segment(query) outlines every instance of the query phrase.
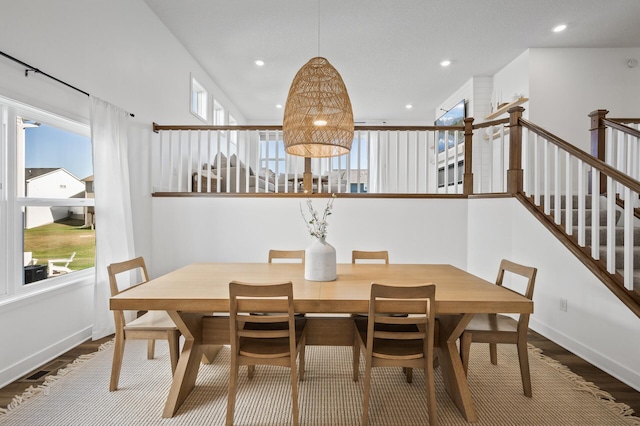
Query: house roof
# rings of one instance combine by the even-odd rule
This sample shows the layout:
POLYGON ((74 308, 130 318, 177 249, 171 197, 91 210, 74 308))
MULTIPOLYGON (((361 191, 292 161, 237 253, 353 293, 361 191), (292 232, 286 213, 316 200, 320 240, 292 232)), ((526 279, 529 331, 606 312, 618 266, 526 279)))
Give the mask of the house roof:
POLYGON ((74 178, 80 181, 77 177, 65 169, 63 168, 25 168, 25 181, 30 182, 38 178, 48 175, 52 173, 60 170, 68 174, 74 178))

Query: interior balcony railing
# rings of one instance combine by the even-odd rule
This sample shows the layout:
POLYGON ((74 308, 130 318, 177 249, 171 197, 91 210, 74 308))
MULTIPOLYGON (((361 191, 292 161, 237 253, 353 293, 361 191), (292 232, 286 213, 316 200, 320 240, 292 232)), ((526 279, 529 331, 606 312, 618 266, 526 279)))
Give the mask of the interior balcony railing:
MULTIPOLYGON (((472 130, 465 132, 464 126, 384 127, 356 127, 350 153, 339 157, 307 159, 285 153, 281 126, 153 126, 158 135, 153 150, 152 172, 153 192, 169 194, 283 194, 336 193, 359 194, 403 194, 407 195, 436 194, 463 195, 465 191, 464 181, 472 182, 470 153, 465 153, 465 147, 471 146, 472 130)), ((473 192, 470 185, 465 193, 473 192)), ((473 120, 467 118, 469 127, 473 120)))

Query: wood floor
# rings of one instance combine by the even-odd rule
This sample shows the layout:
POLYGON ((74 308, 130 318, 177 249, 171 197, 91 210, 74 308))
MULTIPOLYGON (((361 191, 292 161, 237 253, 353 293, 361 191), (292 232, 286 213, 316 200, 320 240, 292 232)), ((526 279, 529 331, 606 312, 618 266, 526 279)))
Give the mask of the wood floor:
MULTIPOLYGON (((530 330, 528 336, 529 342, 542 350, 544 354, 568 367, 575 373, 583 377, 586 381, 591 382, 614 397, 616 401, 629 405, 634 411, 636 416, 640 417, 640 393, 634 389, 621 382, 556 344, 550 341, 539 334, 530 330)), ((113 338, 108 337, 97 341, 89 340, 62 355, 47 365, 54 366, 50 374, 54 374, 58 369, 71 362, 79 356, 85 354, 95 352, 101 344, 113 338)), ((20 394, 31 385, 38 386, 45 378, 41 377, 37 380, 25 381, 24 378, 8 385, 0 390, 0 407, 6 407, 15 395, 20 394)), ((40 368, 25 376, 25 378, 46 370, 48 368, 40 368)), ((109 383, 104 383, 103 386, 107 387, 109 383)))

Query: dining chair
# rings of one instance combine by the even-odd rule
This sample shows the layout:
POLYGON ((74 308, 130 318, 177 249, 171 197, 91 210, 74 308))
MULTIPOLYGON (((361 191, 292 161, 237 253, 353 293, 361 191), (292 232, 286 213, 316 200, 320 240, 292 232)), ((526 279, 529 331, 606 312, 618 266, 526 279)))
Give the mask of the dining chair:
MULTIPOLYGON (((502 317, 496 314, 476 314, 467 326, 461 336, 460 345, 460 351, 465 375, 468 370, 470 346, 472 342, 489 343, 490 359, 492 364, 497 365, 497 344, 516 344, 517 348, 524 394, 528 397, 532 396, 530 373, 527 346, 527 337, 529 318, 529 314, 521 314, 515 326, 510 318, 502 317)), ((524 296, 531 300, 533 296, 537 268, 522 265, 503 259, 500 264, 496 285, 502 286, 504 278, 506 273, 522 276, 528 280, 524 296)))
MULTIPOLYGON (((123 310, 114 310, 115 328, 115 341, 110 386, 110 391, 115 391, 118 385, 126 340, 148 340, 147 351, 147 359, 154 359, 155 340, 168 340, 169 347, 172 375, 175 371, 179 355, 179 343, 180 333, 174 322, 165 311, 150 311, 127 323, 123 310)), ((144 260, 141 256, 130 260, 111 264, 107 266, 111 296, 115 296, 120 293, 117 278, 118 274, 125 273, 135 273, 140 272, 142 280, 135 285, 141 284, 148 281, 148 275, 144 260)))
POLYGON ((368 251, 352 250, 352 263, 355 264, 357 260, 371 260, 375 259, 384 260, 385 265, 389 263, 388 251, 384 250, 380 251, 368 251))
POLYGON ((437 425, 437 419, 433 363, 435 322, 435 285, 427 285, 408 287, 389 286, 373 283, 371 288, 368 317, 354 317, 353 380, 358 382, 360 354, 361 348, 365 354, 365 376, 362 418, 362 426, 367 426, 371 383, 371 369, 375 367, 390 367, 423 368, 425 373, 426 393, 430 425, 437 425), (388 307, 383 315, 378 311, 386 298, 388 307), (406 315, 410 306, 412 311, 419 308, 420 314, 406 315), (405 316, 389 316, 388 313, 405 314, 405 316))
MULTIPOLYGON (((299 417, 297 379, 304 380, 306 332, 306 318, 294 316, 293 301, 293 291, 291 282, 265 284, 251 284, 234 281, 229 284, 231 361, 226 424, 229 426, 233 424, 239 365, 247 365, 249 369, 256 365, 269 365, 290 367, 293 425, 299 425, 299 417), (296 373, 296 360, 298 353, 300 357, 299 364, 299 374, 296 373), (255 312, 268 312, 272 315, 251 315, 255 312)), ((251 371, 248 378, 254 378, 251 371)))
POLYGON ((305 250, 280 250, 270 249, 268 257, 268 263, 273 263, 273 259, 299 259, 304 265, 305 259, 305 250))

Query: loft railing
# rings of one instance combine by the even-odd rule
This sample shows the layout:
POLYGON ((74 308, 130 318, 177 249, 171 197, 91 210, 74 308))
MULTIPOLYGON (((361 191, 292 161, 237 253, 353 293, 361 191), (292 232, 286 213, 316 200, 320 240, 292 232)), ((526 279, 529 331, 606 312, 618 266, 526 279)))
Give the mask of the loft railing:
POLYGON ((152 180, 154 193, 242 194, 352 193, 357 194, 464 194, 473 192, 471 168, 472 162, 469 149, 472 145, 471 119, 467 119, 468 131, 462 126, 356 127, 351 152, 343 156, 326 159, 307 159, 285 154, 281 126, 153 126, 158 135, 152 151, 152 180))

